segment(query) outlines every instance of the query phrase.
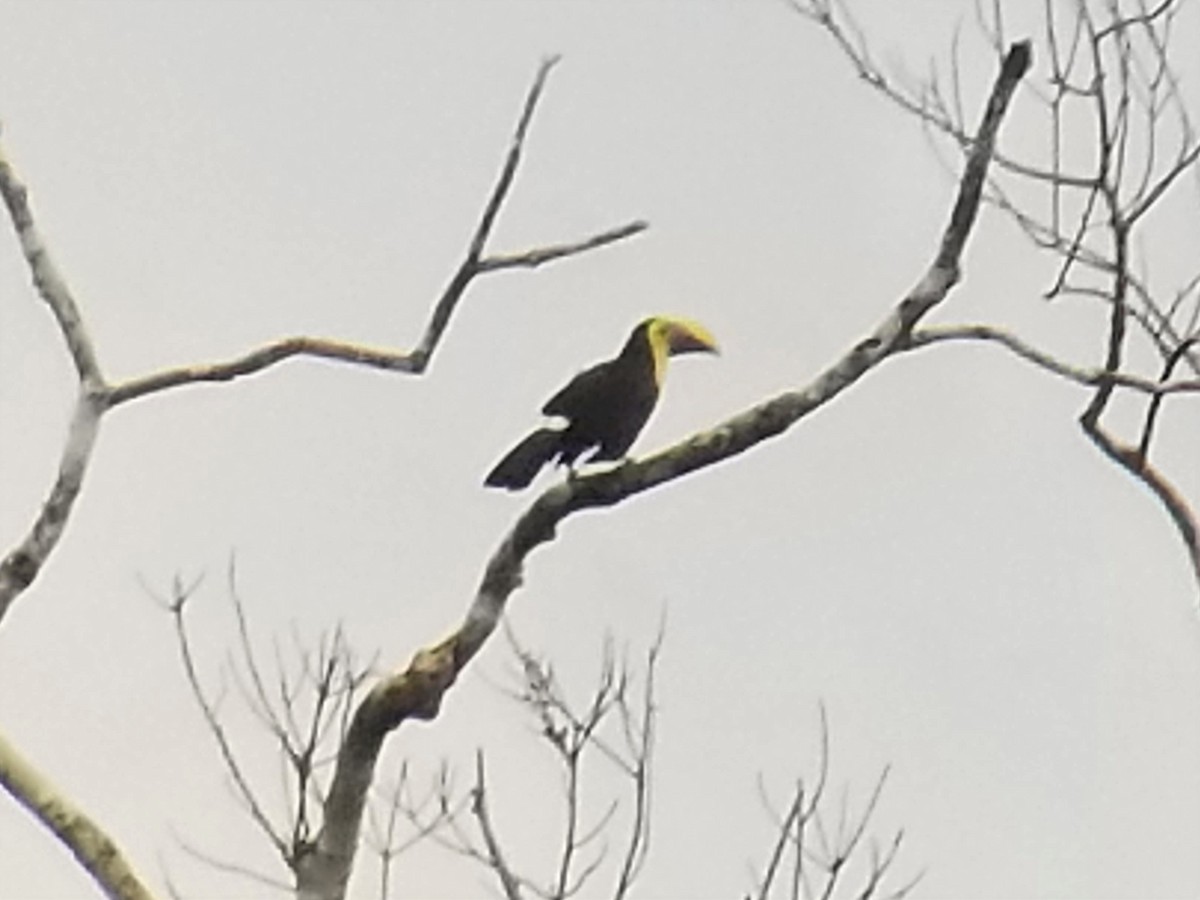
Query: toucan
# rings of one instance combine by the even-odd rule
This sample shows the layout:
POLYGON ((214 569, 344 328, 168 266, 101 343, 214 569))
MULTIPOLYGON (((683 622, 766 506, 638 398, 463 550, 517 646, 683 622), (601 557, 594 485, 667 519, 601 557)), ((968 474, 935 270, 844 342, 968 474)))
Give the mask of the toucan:
POLYGON ((633 330, 619 354, 576 375, 541 408, 544 415, 565 418, 566 426, 538 428, 512 448, 486 476, 485 485, 515 490, 527 487, 544 465, 557 458, 557 464, 571 466, 587 449, 596 448, 586 461, 622 459, 646 423, 656 403, 665 375, 668 357, 691 352, 718 352, 716 341, 704 327, 695 322, 659 316, 643 320, 633 330))

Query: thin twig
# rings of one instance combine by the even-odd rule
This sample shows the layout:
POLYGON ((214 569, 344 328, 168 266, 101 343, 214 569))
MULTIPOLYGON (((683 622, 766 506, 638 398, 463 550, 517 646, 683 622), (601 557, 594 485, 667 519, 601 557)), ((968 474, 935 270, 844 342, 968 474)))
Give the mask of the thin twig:
MULTIPOLYGON (((1148 456, 1154 430, 1164 394, 1156 393, 1149 403, 1141 440, 1138 449, 1138 455, 1144 462, 1148 456)), ((1164 382, 1169 379, 1174 368, 1192 345, 1200 341, 1200 337, 1193 337, 1187 341, 1183 342, 1169 358, 1165 364, 1161 378, 1164 382)))
POLYGON ((476 782, 472 794, 472 812, 476 818, 488 853, 488 862, 499 878, 507 900, 521 900, 520 885, 505 861, 489 815, 486 800, 486 787, 483 751, 476 751, 476 782))
POLYGON ((189 687, 210 734, 216 744, 239 797, 255 823, 284 861, 290 865, 292 858, 291 849, 262 808, 245 774, 213 706, 203 688, 195 665, 184 617, 185 609, 191 596, 177 578, 169 610, 172 614, 179 653, 189 687))
POLYGON ((179 847, 188 855, 194 859, 218 871, 228 874, 235 875, 271 889, 285 893, 290 893, 294 892, 294 886, 283 881, 264 874, 252 868, 217 857, 200 850, 176 835, 175 839, 179 847))

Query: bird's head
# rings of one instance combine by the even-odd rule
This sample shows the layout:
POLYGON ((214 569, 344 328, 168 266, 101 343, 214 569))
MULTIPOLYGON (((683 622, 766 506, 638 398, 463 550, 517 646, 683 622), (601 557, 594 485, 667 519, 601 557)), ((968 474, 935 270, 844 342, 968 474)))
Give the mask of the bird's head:
POLYGON ((665 317, 654 317, 647 322, 650 341, 653 346, 662 346, 670 356, 693 352, 720 353, 714 337, 706 328, 695 321, 665 317))
POLYGON ((649 346, 653 363, 654 380, 656 385, 662 385, 668 357, 691 352, 703 352, 718 353, 716 340, 707 329, 694 321, 665 317, 654 317, 643 321, 634 331, 630 339, 630 346, 636 342, 640 333, 644 333, 644 339, 649 346))

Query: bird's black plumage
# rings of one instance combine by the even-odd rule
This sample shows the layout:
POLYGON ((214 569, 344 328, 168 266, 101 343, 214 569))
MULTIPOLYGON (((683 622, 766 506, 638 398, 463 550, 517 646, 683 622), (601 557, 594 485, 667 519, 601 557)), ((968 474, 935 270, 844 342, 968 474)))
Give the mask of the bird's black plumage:
POLYGON ((623 458, 650 417, 659 395, 667 357, 678 353, 716 350, 716 344, 702 326, 657 316, 637 324, 618 356, 579 373, 543 405, 543 414, 565 418, 566 427, 539 427, 505 455, 486 477, 485 485, 513 490, 526 487, 546 463, 556 460, 558 464, 572 465, 588 449, 595 448, 587 460, 613 460, 623 458))

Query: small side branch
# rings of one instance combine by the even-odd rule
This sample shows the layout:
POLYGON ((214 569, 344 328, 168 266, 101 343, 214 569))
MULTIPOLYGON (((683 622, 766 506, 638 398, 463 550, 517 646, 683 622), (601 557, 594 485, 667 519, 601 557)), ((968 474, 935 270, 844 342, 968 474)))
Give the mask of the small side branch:
MULTIPOLYGON (((1149 405, 1141 439, 1138 450, 1139 455, 1144 462, 1148 457, 1158 416, 1160 411, 1163 398, 1166 392, 1160 390, 1154 394, 1149 405)), ((1180 360, 1187 354, 1192 346, 1200 341, 1200 336, 1189 339, 1181 343, 1169 357, 1165 363, 1160 383, 1167 383, 1180 360)))
POLYGON ((1009 331, 995 326, 977 324, 954 326, 927 327, 914 330, 904 350, 913 350, 948 341, 970 341, 994 343, 1006 348, 1020 358, 1056 375, 1084 386, 1093 387, 1108 382, 1157 398, 1173 394, 1200 393, 1200 379, 1169 380, 1171 372, 1169 368, 1161 381, 1140 376, 1093 367, 1082 367, 1067 363, 1036 347, 1009 331))
POLYGON ((471 793, 471 810, 478 823, 487 853, 487 861, 500 880, 506 900, 521 900, 522 896, 519 882, 507 865, 491 820, 487 804, 484 758, 481 750, 476 753, 476 781, 471 793))
POLYGON ((224 382, 259 372, 291 357, 305 356, 359 365, 389 371, 416 372, 411 354, 323 338, 295 336, 274 341, 226 362, 179 366, 123 382, 112 387, 107 396, 108 406, 117 406, 125 402, 186 384, 224 382))
POLYGON ((185 618, 186 608, 199 582, 187 585, 177 578, 172 588, 171 598, 162 604, 172 616, 178 649, 188 684, 194 699, 203 716, 206 727, 216 744, 239 799, 256 825, 286 864, 291 862, 293 851, 284 837, 282 830, 273 823, 252 788, 218 715, 217 704, 208 697, 196 668, 185 618))
POLYGON ((1081 417, 1081 426, 1086 434, 1107 457, 1148 487, 1163 505, 1177 529, 1184 544, 1196 582, 1200 586, 1200 527, 1189 503, 1172 483, 1145 458, 1138 447, 1128 446, 1116 440, 1094 420, 1089 420, 1081 417))
POLYGON ((542 265, 565 257, 601 247, 635 235, 649 228, 649 223, 638 220, 576 242, 554 245, 533 249, 519 253, 492 255, 479 260, 476 267, 477 272, 486 272, 511 268, 536 268, 542 265))

